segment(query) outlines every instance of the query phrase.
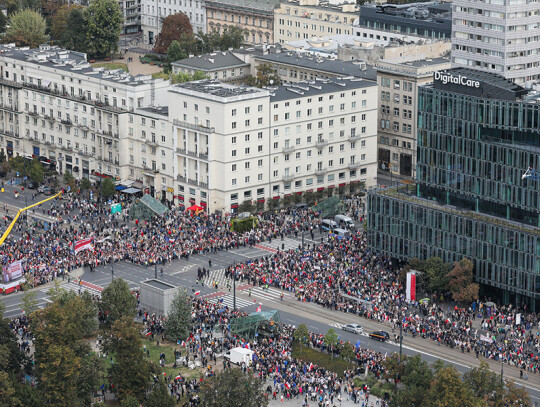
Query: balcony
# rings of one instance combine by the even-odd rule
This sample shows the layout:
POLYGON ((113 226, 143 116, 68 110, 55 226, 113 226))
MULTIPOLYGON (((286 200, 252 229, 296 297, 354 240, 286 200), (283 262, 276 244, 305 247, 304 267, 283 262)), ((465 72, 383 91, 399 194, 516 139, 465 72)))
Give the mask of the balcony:
POLYGON ((285 153, 290 153, 295 151, 295 146, 285 146, 287 147, 283 147, 282 152, 285 153))
POLYGON ((195 151, 189 151, 185 149, 181 148, 177 148, 176 150, 177 154, 185 155, 187 156, 204 159, 207 160, 208 158, 208 151, 205 155, 205 153, 198 153, 195 151))
POLYGON ((207 127, 200 125, 193 124, 175 119, 173 121, 174 126, 197 131, 199 132, 208 133, 212 133, 216 130, 215 129, 214 127, 207 127))
POLYGON ((294 180, 294 176, 292 175, 284 175, 282 178, 283 182, 290 182, 294 180))
POLYGON ((19 132, 17 131, 12 131, 8 130, 0 129, 0 134, 3 134, 7 136, 14 137, 19 137, 19 132))
POLYGON ((320 176, 325 174, 329 171, 328 170, 327 168, 320 168, 316 170, 315 171, 315 175, 320 176))
POLYGON ((183 182, 187 182, 186 178, 180 175, 177 175, 177 181, 183 182))
POLYGON ((198 186, 204 188, 208 188, 208 184, 203 182, 191 179, 188 179, 187 182, 189 185, 198 186))
POLYGON ((354 135, 350 135, 349 138, 350 141, 356 141, 360 140, 361 136, 360 134, 356 134, 354 135))
POLYGON ((35 116, 35 117, 39 116, 39 113, 35 111, 28 111, 27 114, 31 116, 35 116))
POLYGON ((24 84, 16 82, 4 79, 5 78, 0 78, 0 85, 10 86, 11 87, 20 89, 24 86, 22 85, 24 84))
POLYGON ((153 141, 149 139, 146 139, 145 142, 147 145, 154 147, 157 147, 158 145, 156 141, 153 141))
POLYGON ((19 112, 19 108, 18 103, 4 103, 0 101, 0 109, 3 109, 15 112, 19 112))
POLYGON ((360 163, 349 163, 348 166, 348 168, 352 170, 353 169, 355 169, 359 167, 360 165, 360 163))
POLYGON ((327 145, 328 144, 328 140, 321 139, 316 142, 316 147, 321 148, 327 145))
POLYGON ((61 123, 65 125, 70 126, 72 125, 72 121, 70 120, 61 120, 61 123))

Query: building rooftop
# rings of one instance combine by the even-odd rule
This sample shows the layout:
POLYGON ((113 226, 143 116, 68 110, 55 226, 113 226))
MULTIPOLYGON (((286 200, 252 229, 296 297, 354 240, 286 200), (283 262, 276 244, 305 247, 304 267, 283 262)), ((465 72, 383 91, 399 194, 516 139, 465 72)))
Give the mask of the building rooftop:
POLYGON ((446 20, 450 19, 452 10, 451 3, 425 2, 417 2, 419 3, 397 4, 388 3, 384 4, 366 4, 361 6, 361 13, 370 13, 370 11, 374 11, 378 14, 383 15, 388 15, 410 19, 427 21, 446 20))
POLYGON ((230 68, 251 66, 239 58, 231 51, 218 51, 216 52, 208 53, 203 55, 186 58, 172 63, 172 65, 186 69, 200 70, 206 72, 230 68))
POLYGON ((378 60, 374 68, 378 71, 408 75, 415 77, 428 75, 432 75, 434 70, 449 69, 451 65, 450 59, 447 57, 427 58, 422 54, 403 57, 378 60))
POLYGON ((280 4, 280 0, 216 0, 206 0, 205 3, 206 5, 217 6, 226 6, 242 9, 249 9, 267 11, 272 11, 280 4))
POLYGON ((176 289, 176 287, 175 286, 165 282, 154 279, 150 279, 152 280, 147 280, 142 282, 142 284, 146 284, 164 291, 172 289, 176 289))
POLYGON ((273 63, 283 64, 315 70, 328 74, 339 76, 352 76, 366 79, 376 81, 376 71, 369 65, 362 61, 343 61, 334 59, 322 58, 314 56, 306 56, 293 52, 284 52, 276 54, 257 56, 257 59, 273 63))
MULTIPOLYGON (((45 43, 36 49, 31 49, 27 47, 17 47, 13 44, 0 44, 0 57, 11 58, 26 63, 32 63, 37 66, 84 75, 102 80, 114 82, 131 86, 135 86, 148 83, 153 80, 151 75, 140 75, 134 76, 120 69, 110 70, 106 70, 103 68, 94 68, 88 63, 86 54, 61 48, 57 46, 52 46, 45 43)), ((51 85, 49 81, 44 78, 36 78, 42 80, 42 84, 49 83, 45 86, 51 85)))
POLYGON ((154 115, 159 115, 163 116, 168 117, 169 106, 157 106, 155 107, 142 107, 137 109, 138 111, 142 111, 144 115, 144 113, 148 113, 154 115))
POLYGON ((320 79, 313 81, 306 81, 295 83, 285 83, 278 87, 268 88, 271 92, 271 102, 274 102, 302 97, 316 96, 318 95, 356 89, 378 85, 374 82, 353 77, 342 77, 344 78, 324 79, 320 79))
POLYGON ((268 96, 269 92, 265 90, 257 88, 241 86, 223 83, 216 80, 205 79, 203 80, 181 83, 173 85, 169 88, 169 91, 181 93, 201 97, 205 97, 225 102, 232 101, 227 99, 237 99, 235 100, 259 97, 268 96))
MULTIPOLYGON (((295 6, 299 6, 308 9, 315 9, 352 14, 356 14, 359 12, 360 8, 355 1, 350 2, 348 1, 343 1, 339 2, 333 1, 326 1, 316 0, 312 2, 307 1, 303 0, 290 0, 286 1, 283 1, 281 5, 283 7, 290 5, 295 6)), ((309 18, 309 15, 304 17, 309 18)))

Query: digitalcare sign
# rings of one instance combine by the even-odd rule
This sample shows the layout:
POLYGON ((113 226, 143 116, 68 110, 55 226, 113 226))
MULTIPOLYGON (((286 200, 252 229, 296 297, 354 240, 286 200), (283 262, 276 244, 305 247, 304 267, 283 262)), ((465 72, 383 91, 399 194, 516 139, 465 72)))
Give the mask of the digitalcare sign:
POLYGON ((453 84, 467 87, 476 88, 480 88, 480 81, 470 79, 465 76, 461 75, 453 75, 447 72, 436 71, 434 75, 434 80, 440 82, 445 85, 448 84, 453 84))

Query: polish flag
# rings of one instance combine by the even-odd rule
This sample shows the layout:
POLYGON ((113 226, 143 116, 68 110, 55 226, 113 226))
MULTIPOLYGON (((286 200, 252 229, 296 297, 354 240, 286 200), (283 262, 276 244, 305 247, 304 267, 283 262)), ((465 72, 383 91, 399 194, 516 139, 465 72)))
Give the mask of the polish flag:
POLYGON ((415 301, 416 297, 416 271, 412 271, 407 273, 406 278, 406 300, 409 301, 415 301))
POLYGON ((75 242, 75 254, 86 249, 93 250, 92 242, 93 238, 94 237, 90 237, 90 238, 83 239, 75 242))
POLYGON ((286 381, 285 384, 284 384, 287 389, 290 389, 290 386, 286 381))
POLYGON ((259 305, 259 306, 256 310, 256 312, 261 312, 262 310, 261 305, 259 305))
POLYGON ((150 331, 146 333, 145 337, 147 337, 153 334, 152 333, 151 331, 150 331))
POLYGON ((197 291, 193 294, 196 296, 200 295, 200 291, 197 291))

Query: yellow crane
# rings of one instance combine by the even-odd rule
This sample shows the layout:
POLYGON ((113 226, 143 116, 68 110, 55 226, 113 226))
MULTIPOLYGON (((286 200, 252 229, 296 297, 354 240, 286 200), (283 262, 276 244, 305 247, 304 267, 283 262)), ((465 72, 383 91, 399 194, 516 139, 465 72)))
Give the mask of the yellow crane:
POLYGON ((26 211, 32 208, 40 205, 46 202, 61 196, 62 192, 59 192, 53 196, 29 206, 26 207, 19 210, 10 224, 0 239, 0 247, 4 242, 6 238, 7 238, 16 222, 21 214, 26 211))

